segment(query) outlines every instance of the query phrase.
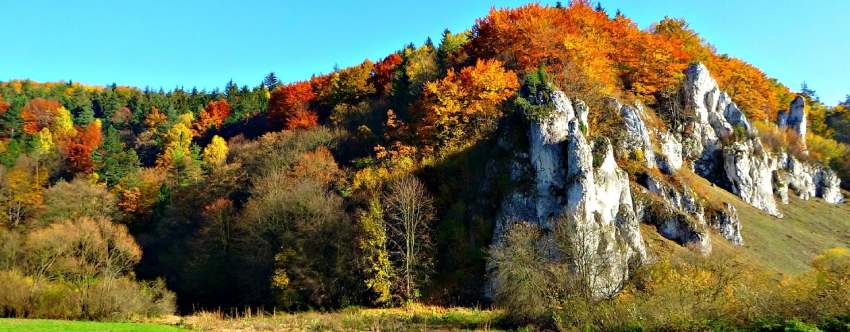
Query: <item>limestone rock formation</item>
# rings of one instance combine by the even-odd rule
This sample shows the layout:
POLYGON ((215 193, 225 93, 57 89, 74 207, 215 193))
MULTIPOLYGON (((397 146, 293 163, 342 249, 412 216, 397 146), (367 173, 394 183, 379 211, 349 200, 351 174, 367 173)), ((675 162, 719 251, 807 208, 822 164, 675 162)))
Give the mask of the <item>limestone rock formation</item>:
POLYGON ((615 101, 614 106, 618 108, 623 121, 624 128, 626 133, 625 144, 624 148, 631 150, 638 149, 641 151, 647 167, 652 168, 656 167, 656 157, 652 145, 648 129, 643 119, 643 108, 639 105, 634 106, 624 105, 620 105, 620 103, 615 101))
POLYGON ((634 261, 646 261, 647 255, 639 229, 639 222, 634 213, 628 174, 616 165, 611 144, 606 140, 591 144, 585 138, 582 128, 588 129, 582 117, 587 115, 587 107, 581 102, 572 103, 562 92, 554 92, 551 97, 555 107, 548 117, 530 124, 528 153, 516 153, 511 168, 511 178, 515 181, 530 179, 531 187, 527 190, 519 189, 506 197, 502 203, 499 220, 493 237, 499 239, 509 222, 525 221, 537 224, 545 231, 550 233, 558 226, 568 226, 573 232, 582 234, 581 242, 577 244, 598 257, 600 261, 593 266, 603 277, 593 287, 601 296, 615 292, 628 273, 628 265, 634 261), (556 225, 555 222, 570 223, 569 225, 556 225), (594 156, 601 159, 594 163, 594 156), (595 149, 602 153, 594 154, 595 149))
POLYGON ((844 199, 843 195, 840 190, 840 180, 835 171, 827 167, 819 166, 815 174, 814 179, 816 186, 816 195, 824 199, 827 203, 836 204, 842 203, 844 199))
POLYGON ((645 185, 649 192, 654 194, 661 200, 644 202, 649 208, 644 211, 643 216, 646 221, 657 226, 661 234, 667 238, 695 249, 700 253, 707 254, 711 252, 711 244, 705 217, 705 210, 694 191, 685 185, 674 186, 651 176, 647 176, 645 185))
POLYGON ((694 166, 696 172, 705 177, 711 177, 718 168, 718 152, 722 146, 721 140, 733 135, 736 127, 741 127, 745 132, 750 133, 754 130, 743 113, 725 92, 721 91, 717 83, 711 76, 707 68, 701 64, 690 65, 686 72, 686 76, 683 88, 686 106, 694 120, 686 126, 687 135, 682 136, 686 137, 685 148, 685 153, 688 158, 695 161, 694 166))
POLYGON ((724 149, 723 159, 725 172, 730 184, 730 189, 744 201, 774 216, 781 218, 782 214, 778 208, 773 193, 773 166, 770 158, 758 140, 751 139, 733 143, 724 149))
POLYGON ((807 119, 805 111, 806 104, 805 100, 802 96, 798 96, 791 102, 790 109, 786 112, 784 111, 779 113, 778 118, 778 126, 781 128, 788 128, 794 131, 800 138, 800 142, 805 151, 806 147, 807 119))
POLYGON ((682 149, 683 149, 682 145, 676 137, 676 136, 668 132, 663 132, 660 137, 661 140, 660 153, 658 165, 661 170, 668 174, 672 174, 678 171, 683 166, 682 149))
POLYGON ((782 217, 774 198, 773 171, 777 164, 764 149, 756 133, 744 114, 725 92, 721 91, 703 64, 694 64, 687 69, 685 82, 682 90, 686 103, 686 108, 692 115, 693 121, 686 126, 684 150, 686 155, 694 161, 694 169, 700 175, 716 183, 726 186, 746 202, 776 217, 782 217))
POLYGON ((709 219, 709 224, 714 228, 725 238, 735 245, 739 246, 743 245, 743 239, 741 233, 741 224, 735 207, 724 201, 722 210, 714 212, 709 219))
POLYGON ((549 221, 560 213, 563 200, 564 183, 563 150, 562 144, 567 138, 567 128, 569 121, 575 119, 575 112, 569 99, 561 91, 555 91, 551 97, 555 107, 547 118, 530 123, 529 132, 529 150, 531 164, 534 172, 535 204, 535 216, 534 221, 541 225, 547 225, 549 221))
POLYGON ((798 160, 792 156, 788 156, 784 168, 789 178, 789 186, 800 199, 807 200, 813 197, 815 197, 816 193, 814 178, 814 173, 812 169, 809 165, 798 160))
MULTIPOLYGON (((786 186, 792 190, 797 197, 804 200, 808 200, 814 197, 820 197, 828 203, 835 204, 843 202, 844 198, 840 190, 840 180, 835 172, 828 167, 811 163, 807 163, 785 153, 781 153, 777 158, 777 169, 774 173, 774 186, 786 186), (783 177, 785 182, 784 184, 776 177, 783 177)), ((787 189, 784 189, 786 197, 783 197, 782 187, 775 189, 784 202, 787 203, 787 189)))
POLYGON ((787 173, 783 170, 779 169, 773 171, 773 179, 774 193, 778 196, 780 201, 784 204, 789 204, 790 201, 788 193, 789 189, 789 179, 787 173))

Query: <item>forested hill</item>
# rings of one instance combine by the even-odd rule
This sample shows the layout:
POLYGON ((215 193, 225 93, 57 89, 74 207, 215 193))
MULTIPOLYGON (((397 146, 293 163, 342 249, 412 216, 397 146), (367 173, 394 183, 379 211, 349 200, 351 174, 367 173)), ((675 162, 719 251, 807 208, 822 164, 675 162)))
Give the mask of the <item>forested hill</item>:
MULTIPOLYGON (((666 18, 643 31, 628 17, 576 0, 568 6, 527 5, 511 9, 494 9, 465 32, 444 32, 440 41, 406 46, 385 57, 291 83, 279 82, 273 73, 249 87, 230 83, 219 91, 153 91, 121 86, 94 86, 71 82, 43 83, 21 80, 0 83, 0 283, 34 291, 32 295, 0 309, 4 315, 95 318, 163 313, 179 309, 182 313, 204 308, 331 309, 352 305, 385 306, 414 301, 457 305, 490 304, 494 299, 487 267, 509 266, 493 238, 521 239, 504 219, 510 200, 528 202, 546 195, 541 191, 524 201, 542 182, 535 137, 545 140, 549 161, 569 157, 569 147, 587 140, 588 170, 615 162, 616 170, 629 194, 629 205, 647 204, 630 214, 636 221, 687 247, 694 239, 666 234, 669 219, 705 240, 727 230, 692 229, 698 215, 684 207, 671 208, 658 187, 692 188, 706 225, 713 223, 714 211, 731 220, 730 208, 702 193, 709 180, 763 211, 758 195, 748 196, 744 176, 726 179, 720 164, 700 172, 701 159, 678 152, 681 166, 662 171, 646 156, 667 152, 666 132, 682 141, 694 135, 693 97, 697 80, 715 82, 711 95, 742 113, 735 121, 723 110, 725 133, 711 143, 728 149, 743 141, 753 154, 764 151, 785 157, 775 176, 794 173, 793 165, 802 165, 812 187, 790 180, 793 195, 822 198, 827 176, 833 173, 850 186, 850 99, 835 107, 825 106, 808 86, 796 93, 747 62, 718 52, 681 19, 666 18), (611 150, 631 138, 622 121, 631 110, 647 135, 640 148, 611 150), (131 298, 128 302, 91 305, 92 294, 112 299, 131 298), (793 101, 807 120, 789 124, 793 101), (552 114, 577 113, 554 121, 552 114)), ((566 162, 544 169, 569 180, 558 168, 568 168, 566 162)), ((556 212, 564 205, 562 192, 552 194, 556 212)), ((746 240, 746 216, 736 226, 746 240)), ((599 286, 585 294, 596 299, 599 286)), ((561 192, 568 185, 551 180, 561 192)), ((543 227, 533 232, 559 233, 543 227)))

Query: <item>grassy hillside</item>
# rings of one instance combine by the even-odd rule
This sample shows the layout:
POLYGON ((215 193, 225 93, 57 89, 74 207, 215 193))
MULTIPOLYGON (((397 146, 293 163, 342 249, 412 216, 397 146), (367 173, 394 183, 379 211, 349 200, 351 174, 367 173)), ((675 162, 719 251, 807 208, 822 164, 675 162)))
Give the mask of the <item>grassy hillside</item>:
MULTIPOLYGON (((734 253, 736 257, 744 262, 760 265, 784 275, 793 275, 806 271, 812 258, 827 249, 835 247, 850 247, 850 202, 836 205, 826 203, 818 198, 805 201, 792 196, 790 204, 779 206, 785 218, 777 219, 745 203, 737 196, 719 187, 714 186, 704 179, 692 174, 685 174, 684 179, 702 196, 716 202, 728 202, 736 206, 742 225, 742 234, 745 245, 741 248, 736 248, 715 233, 713 239, 714 251, 734 253)), ((658 243, 658 240, 651 240, 649 244, 658 243)))

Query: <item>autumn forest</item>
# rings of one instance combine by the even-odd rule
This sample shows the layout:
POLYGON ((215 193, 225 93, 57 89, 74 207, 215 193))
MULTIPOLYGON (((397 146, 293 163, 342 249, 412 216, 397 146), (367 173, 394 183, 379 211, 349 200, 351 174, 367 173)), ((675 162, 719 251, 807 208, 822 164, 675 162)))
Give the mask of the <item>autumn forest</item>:
MULTIPOLYGON (((619 110, 610 108, 611 97, 628 104, 646 105, 650 126, 663 129, 682 107, 681 89, 688 66, 701 62, 755 126, 769 150, 785 150, 800 159, 834 168, 845 190, 850 183, 850 99, 836 106, 826 105, 808 85, 796 92, 745 61, 719 52, 682 19, 666 18, 644 29, 618 11, 578 0, 555 6, 531 4, 511 9, 493 9, 466 31, 444 31, 441 39, 406 45, 389 55, 293 82, 280 82, 274 73, 243 86, 231 81, 221 90, 152 90, 126 86, 18 80, 0 82, 0 312, 5 317, 117 320, 175 314, 188 315, 205 310, 287 312, 340 310, 349 307, 385 308, 417 303, 440 306, 493 307, 507 311, 501 323, 507 328, 529 325, 544 329, 627 329, 629 322, 607 326, 625 305, 658 306, 684 284, 697 303, 711 292, 730 292, 735 282, 763 287, 727 303, 708 299, 693 319, 635 320, 648 328, 748 326, 797 318, 819 326, 850 326, 848 302, 850 253, 836 249, 817 257, 811 274, 790 280, 777 292, 771 274, 733 275, 723 261, 698 257, 664 260, 642 269, 620 295, 604 299, 570 288, 537 295, 533 285, 515 285, 513 301, 490 293, 495 268, 518 268, 537 259, 525 244, 538 230, 518 230, 505 237, 511 248, 493 246, 500 204, 516 184, 508 178, 511 153, 504 146, 528 146, 527 138, 517 129, 550 116, 553 107, 545 99, 556 89, 591 109, 583 132, 589 140, 622 138, 619 110), (798 95, 805 99, 809 131, 805 151, 796 143, 802 139, 773 125, 798 95), (538 308, 531 304, 555 297, 559 304, 538 308), (743 307, 758 309, 732 317, 728 313, 743 307), (816 313, 802 311, 823 299, 816 313), (816 279, 830 284, 806 283, 816 279)), ((635 161, 644 158, 641 153, 615 157, 633 181, 653 172, 635 161)), ((528 272, 530 282, 543 275, 528 272)), ((550 270, 545 278, 561 278, 550 270)))

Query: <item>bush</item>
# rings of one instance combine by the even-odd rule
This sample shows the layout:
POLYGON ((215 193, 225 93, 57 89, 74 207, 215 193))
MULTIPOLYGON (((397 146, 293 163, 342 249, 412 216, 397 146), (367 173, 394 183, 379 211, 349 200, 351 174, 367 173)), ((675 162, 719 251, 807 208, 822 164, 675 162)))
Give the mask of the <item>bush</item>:
POLYGON ((538 240, 542 235, 532 226, 520 224, 510 229, 503 241, 491 251, 494 260, 497 304, 505 308, 509 317, 549 322, 564 330, 731 330, 740 329, 774 331, 818 331, 818 327, 831 331, 847 330, 850 314, 850 250, 843 248, 830 249, 814 259, 809 273, 777 282, 775 274, 738 263, 721 254, 705 257, 689 253, 677 258, 665 258, 653 264, 640 267, 622 291, 615 298, 599 300, 584 296, 571 296, 577 289, 562 287, 566 280, 546 269, 538 240), (789 317, 797 320, 786 321, 789 317))
POLYGON ((490 252, 493 274, 494 296, 497 304, 506 310, 509 317, 515 322, 524 323, 544 320, 550 315, 552 308, 552 297, 550 284, 552 280, 551 271, 547 271, 546 256, 540 245, 542 234, 536 226, 523 222, 516 222, 505 231, 504 238, 500 239, 491 247, 490 252))
POLYGON ((127 278, 97 278, 79 286, 64 281, 36 280, 17 271, 0 271, 0 316, 7 317, 53 319, 123 320, 144 317, 154 317, 175 313, 174 294, 165 289, 163 281, 149 282, 137 282, 127 278))
POLYGON ((84 286, 81 290, 82 296, 80 300, 83 309, 80 315, 85 319, 101 320, 105 319, 118 320, 124 320, 141 317, 155 317, 174 313, 174 294, 164 288, 164 283, 160 281, 150 283, 138 282, 125 278, 103 278, 84 286))

